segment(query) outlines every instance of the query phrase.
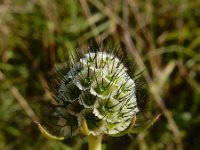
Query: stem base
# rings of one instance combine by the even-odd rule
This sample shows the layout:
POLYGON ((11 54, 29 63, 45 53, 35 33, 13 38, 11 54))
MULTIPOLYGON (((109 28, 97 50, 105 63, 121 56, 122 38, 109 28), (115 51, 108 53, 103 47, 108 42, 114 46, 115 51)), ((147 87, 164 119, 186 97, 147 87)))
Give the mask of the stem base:
POLYGON ((89 134, 88 139, 89 150, 101 150, 102 135, 96 136, 90 135, 89 134))

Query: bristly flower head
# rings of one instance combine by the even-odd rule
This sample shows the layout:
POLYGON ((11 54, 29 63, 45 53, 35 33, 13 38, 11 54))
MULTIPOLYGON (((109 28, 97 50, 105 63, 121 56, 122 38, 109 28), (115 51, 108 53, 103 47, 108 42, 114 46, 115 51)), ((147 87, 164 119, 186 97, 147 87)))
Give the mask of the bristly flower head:
POLYGON ((53 117, 57 118, 55 122, 50 125, 57 128, 55 132, 65 137, 72 136, 82 133, 87 135, 91 134, 95 136, 106 134, 113 136, 118 136, 126 134, 130 132, 134 132, 133 129, 137 113, 140 111, 137 102, 137 87, 136 80, 130 76, 130 72, 123 62, 121 58, 117 57, 117 53, 120 52, 112 48, 90 47, 88 51, 80 56, 80 54, 77 55, 77 59, 73 58, 72 65, 68 69, 65 67, 62 72, 58 69, 57 74, 59 77, 56 82, 56 86, 50 87, 53 92, 54 90, 54 96, 57 102, 57 106, 52 106, 49 110, 53 117))

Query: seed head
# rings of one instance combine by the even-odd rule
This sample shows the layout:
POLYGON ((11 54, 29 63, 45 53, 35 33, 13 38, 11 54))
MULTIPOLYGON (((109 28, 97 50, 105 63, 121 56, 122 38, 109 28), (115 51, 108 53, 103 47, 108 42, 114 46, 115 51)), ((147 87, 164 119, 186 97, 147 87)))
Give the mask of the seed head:
POLYGON ((56 116, 56 120, 53 126, 57 126, 56 132, 64 137, 78 135, 76 134, 82 133, 87 135, 91 134, 95 136, 106 134, 113 136, 123 135, 130 132, 133 127, 136 119, 136 116, 139 111, 137 100, 137 85, 135 80, 129 74, 129 70, 123 63, 120 58, 117 57, 113 51, 99 50, 94 50, 83 54, 76 62, 74 58, 72 65, 62 73, 58 69, 57 73, 59 77, 57 81, 57 86, 51 87, 52 91, 54 91, 54 96, 57 102, 57 105, 53 107, 53 111, 52 116, 56 116))

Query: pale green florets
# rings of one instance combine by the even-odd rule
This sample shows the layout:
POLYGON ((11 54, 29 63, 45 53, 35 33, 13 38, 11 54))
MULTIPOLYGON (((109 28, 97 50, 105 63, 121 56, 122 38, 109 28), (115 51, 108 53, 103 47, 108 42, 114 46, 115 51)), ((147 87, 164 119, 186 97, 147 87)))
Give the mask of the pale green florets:
POLYGON ((103 134, 107 134, 112 135, 117 134, 127 129, 131 122, 133 117, 135 117, 139 110, 138 109, 136 99, 136 88, 134 80, 130 78, 127 72, 127 68, 120 62, 120 60, 113 55, 105 52, 97 52, 95 53, 91 52, 86 54, 77 63, 73 65, 68 73, 64 76, 61 84, 58 90, 58 103, 64 107, 57 107, 57 113, 59 117, 58 123, 61 127, 60 132, 64 136, 70 135, 74 135, 78 134, 83 126, 83 120, 85 120, 90 134, 96 135, 103 134))

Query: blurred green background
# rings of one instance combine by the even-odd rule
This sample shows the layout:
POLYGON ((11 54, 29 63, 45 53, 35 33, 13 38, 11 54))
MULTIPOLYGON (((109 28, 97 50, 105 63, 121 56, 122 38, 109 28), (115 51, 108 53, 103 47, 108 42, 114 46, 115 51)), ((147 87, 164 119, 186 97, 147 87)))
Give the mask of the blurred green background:
POLYGON ((145 70, 143 74, 146 81, 149 92, 147 96, 150 101, 149 108, 144 114, 147 118, 151 118, 160 111, 162 115, 155 125, 148 130, 134 135, 117 138, 113 138, 105 136, 103 142, 103 148, 107 150, 131 150, 135 149, 146 150, 173 150, 175 149, 196 150, 200 149, 200 34, 200 0, 85 0, 0 0, 0 150, 76 150, 87 149, 86 138, 78 137, 61 142, 48 140, 41 135, 33 121, 38 118, 37 105, 52 100, 47 87, 45 77, 52 68, 58 62, 65 61, 69 53, 74 53, 79 44, 81 47, 86 48, 90 39, 94 39, 100 41, 110 40, 133 56, 137 65, 140 70, 145 70))

